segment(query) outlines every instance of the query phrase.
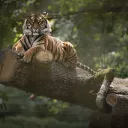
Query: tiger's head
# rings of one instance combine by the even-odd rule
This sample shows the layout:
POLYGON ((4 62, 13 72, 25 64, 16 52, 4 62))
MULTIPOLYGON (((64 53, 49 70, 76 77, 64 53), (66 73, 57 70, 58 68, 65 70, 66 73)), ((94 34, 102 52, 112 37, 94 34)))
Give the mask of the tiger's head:
POLYGON ((26 18, 23 25, 23 33, 26 35, 36 35, 49 34, 51 32, 51 28, 49 23, 47 19, 46 18, 47 13, 45 14, 30 14, 32 15, 28 16, 27 20, 26 18))

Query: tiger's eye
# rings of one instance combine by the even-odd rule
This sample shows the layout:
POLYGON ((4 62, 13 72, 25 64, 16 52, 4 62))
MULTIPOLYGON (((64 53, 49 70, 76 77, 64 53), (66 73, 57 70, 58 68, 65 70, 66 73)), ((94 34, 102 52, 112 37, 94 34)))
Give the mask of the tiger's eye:
POLYGON ((36 20, 38 20, 38 22, 42 22, 42 18, 40 17, 36 20))
POLYGON ((33 20, 29 22, 31 23, 29 24, 34 24, 34 20, 33 20))
POLYGON ((41 24, 42 22, 42 20, 39 20, 38 23, 41 24))

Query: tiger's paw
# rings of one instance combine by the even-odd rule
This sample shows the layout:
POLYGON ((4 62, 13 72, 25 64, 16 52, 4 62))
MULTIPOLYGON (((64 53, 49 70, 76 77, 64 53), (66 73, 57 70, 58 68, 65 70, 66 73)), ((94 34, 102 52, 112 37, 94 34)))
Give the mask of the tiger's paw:
POLYGON ((30 63, 32 60, 32 56, 30 55, 26 52, 24 54, 23 61, 26 63, 30 63))
POLYGON ((19 56, 24 56, 25 51, 23 50, 17 50, 13 49, 14 52, 19 56))
POLYGON ((24 56, 25 51, 19 51, 21 52, 16 52, 18 56, 24 56))
POLYGON ((25 63, 30 63, 32 59, 31 57, 25 56, 24 55, 23 60, 25 63))
POLYGON ((15 44, 14 45, 12 48, 13 51, 19 56, 23 56, 25 52, 25 51, 21 44, 19 42, 15 44))

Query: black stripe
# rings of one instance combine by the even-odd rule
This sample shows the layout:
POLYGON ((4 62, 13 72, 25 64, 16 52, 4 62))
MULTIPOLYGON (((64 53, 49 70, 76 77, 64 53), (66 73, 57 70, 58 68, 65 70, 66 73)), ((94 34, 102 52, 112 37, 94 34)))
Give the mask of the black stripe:
POLYGON ((25 45, 26 49, 28 50, 30 47, 28 46, 28 43, 30 43, 30 42, 28 42, 27 36, 24 38, 24 42, 23 43, 24 43, 24 45, 25 45), (28 42, 28 43, 27 43, 28 42))
POLYGON ((42 40, 43 40, 44 37, 41 35, 39 35, 34 38, 36 39, 34 39, 32 44, 36 43, 42 40))
POLYGON ((33 42, 38 39, 41 35, 38 35, 33 42))
POLYGON ((30 40, 30 36, 27 37, 27 38, 30 45, 32 46, 32 41, 30 40))
POLYGON ((58 56, 57 60, 59 61, 60 59, 60 55, 62 54, 59 46, 58 47, 58 54, 57 52, 58 56))
POLYGON ((47 28, 47 20, 45 18, 45 27, 43 28, 47 28))
POLYGON ((58 45, 57 47, 55 55, 56 53, 56 60, 59 60, 60 54, 60 49, 58 45))
POLYGON ((25 43, 20 40, 20 42, 25 51, 27 51, 28 50, 24 44, 25 43))
POLYGON ((51 51, 51 49, 52 43, 48 43, 47 48, 47 50, 51 51))
POLYGON ((76 55, 75 51, 74 53, 70 54, 67 58, 67 59, 71 59, 75 57, 76 55))
MULTIPOLYGON (((51 47, 50 48, 52 49, 48 49, 52 52, 50 53, 53 53, 53 46, 54 48, 53 44, 54 45, 52 41, 51 43, 51 47)), ((49 43, 49 42, 48 41, 48 43, 49 43)))

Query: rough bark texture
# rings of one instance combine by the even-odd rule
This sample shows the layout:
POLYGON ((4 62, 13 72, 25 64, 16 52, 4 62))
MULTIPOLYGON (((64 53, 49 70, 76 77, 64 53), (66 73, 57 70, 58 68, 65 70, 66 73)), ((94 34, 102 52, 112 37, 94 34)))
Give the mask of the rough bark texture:
POLYGON ((63 65, 55 62, 42 63, 38 61, 34 58, 32 63, 27 64, 21 61, 21 58, 20 58, 10 50, 6 49, 5 51, 0 51, 0 83, 2 83, 6 86, 11 86, 23 90, 27 92, 35 93, 37 95, 42 95, 47 97, 54 98, 64 101, 76 104, 82 105, 91 109, 96 110, 98 109, 103 112, 111 112, 108 114, 94 112, 90 119, 89 128, 93 128, 97 127, 102 128, 106 127, 114 128, 120 126, 121 128, 128 125, 127 121, 128 117, 127 97, 128 93, 128 79, 114 78, 114 69, 108 69, 102 70, 93 76, 86 71, 78 68, 74 70, 69 68, 67 68, 63 65), (116 99, 116 105, 111 105, 111 103, 115 102, 116 99), (115 98, 111 97, 111 94, 117 97, 115 98), (109 100, 111 102, 105 102, 109 100))
POLYGON ((111 80, 110 79, 107 79, 105 78, 100 88, 98 94, 97 92, 96 103, 98 107, 99 111, 102 111, 105 112, 103 111, 107 112, 111 112, 112 109, 111 108, 109 105, 108 103, 107 105, 106 99, 108 91, 110 87, 111 81, 112 79, 113 81, 113 76, 111 80))
POLYGON ((128 95, 113 94, 109 94, 107 97, 107 101, 109 105, 110 104, 112 107, 112 113, 118 115, 122 115, 122 116, 126 114, 128 114, 128 95))
POLYGON ((109 91, 110 93, 121 94, 128 95, 128 78, 124 79, 116 78, 114 78, 114 80, 111 84, 109 91))
POLYGON ((112 93, 108 94, 106 99, 107 103, 111 106, 114 106, 119 105, 125 107, 126 106, 127 108, 128 104, 128 95, 124 95, 112 93))
POLYGON ((94 76, 93 76, 89 73, 83 69, 77 68, 75 70, 68 68, 67 69, 64 65, 55 62, 41 63, 35 59, 34 58, 32 63, 27 64, 21 61, 21 58, 18 58, 16 54, 14 54, 11 50, 7 49, 8 50, 2 51, 0 53, 0 83, 2 83, 6 86, 10 86, 29 92, 33 93, 37 95, 42 95, 47 97, 54 98, 64 101, 76 104, 82 105, 91 109, 97 110, 96 99, 99 96, 96 94, 101 94, 101 96, 103 96, 104 101, 102 102, 106 102, 105 99, 108 93, 111 92, 120 92, 125 92, 126 89, 122 91, 120 85, 127 89, 127 82, 122 82, 121 84, 121 81, 125 81, 125 80, 117 78, 116 77, 113 81, 113 70, 111 69, 102 70, 94 76), (107 88, 108 91, 105 91, 105 87, 103 90, 102 88, 102 84, 104 79, 107 79, 107 83, 109 83, 110 84, 106 86, 110 89, 107 88))
POLYGON ((27 64, 20 61, 17 57, 12 51, 8 50, 5 52, 5 56, 2 62, 3 62, 2 70, 1 71, 0 82, 4 84, 4 85, 11 86, 21 89, 27 92, 35 93, 37 95, 42 95, 53 98, 59 99, 63 101, 67 101, 72 103, 84 105, 92 108, 96 108, 95 101, 95 96, 89 93, 93 88, 87 84, 91 84, 92 75, 85 71, 81 69, 77 69, 75 70, 68 68, 67 68, 61 64, 53 62, 54 63, 43 63, 45 64, 40 63, 34 59, 32 63, 27 64), (94 102, 89 102, 92 101, 94 102))

